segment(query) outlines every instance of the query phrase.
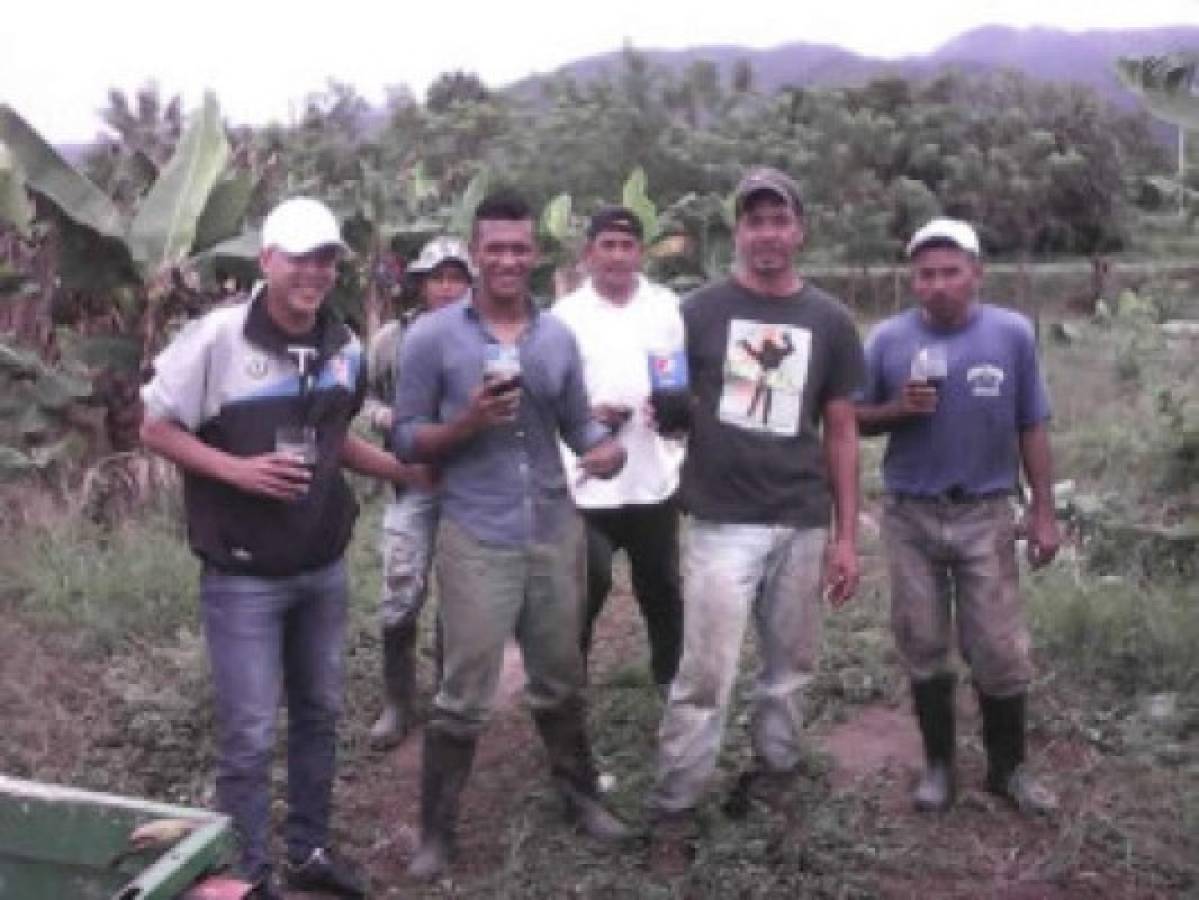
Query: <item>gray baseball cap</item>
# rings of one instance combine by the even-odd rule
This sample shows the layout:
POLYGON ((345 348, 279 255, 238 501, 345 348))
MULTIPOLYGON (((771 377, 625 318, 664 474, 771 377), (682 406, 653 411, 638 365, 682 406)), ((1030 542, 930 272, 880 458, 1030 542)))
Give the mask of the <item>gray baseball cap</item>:
POLYGON ((772 194, 791 206, 797 215, 803 215, 803 204, 798 186, 788 175, 774 168, 763 166, 751 168, 743 177, 734 192, 734 208, 736 216, 740 216, 749 197, 757 193, 764 192, 772 194))

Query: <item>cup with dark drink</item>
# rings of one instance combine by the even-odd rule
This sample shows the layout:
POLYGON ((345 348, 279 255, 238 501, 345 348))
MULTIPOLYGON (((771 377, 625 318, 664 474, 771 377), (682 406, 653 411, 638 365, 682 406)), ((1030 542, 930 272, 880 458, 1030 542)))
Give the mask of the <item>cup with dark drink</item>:
POLYGON ((665 433, 675 433, 688 430, 691 420, 691 402, 687 361, 685 353, 682 349, 653 350, 647 355, 651 390, 650 401, 658 430, 665 433))
POLYGON ((947 376, 948 361, 945 346, 940 344, 932 344, 921 347, 912 358, 910 377, 913 382, 923 383, 939 391, 947 376))
POLYGON ((487 392, 493 395, 503 394, 519 388, 522 382, 521 365, 518 346, 493 343, 487 346, 485 355, 483 376, 487 392))

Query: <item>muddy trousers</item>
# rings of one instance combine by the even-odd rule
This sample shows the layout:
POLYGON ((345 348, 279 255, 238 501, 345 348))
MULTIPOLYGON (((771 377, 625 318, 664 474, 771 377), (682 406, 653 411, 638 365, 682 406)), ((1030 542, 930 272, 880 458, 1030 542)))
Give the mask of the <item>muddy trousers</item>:
POLYGON ((799 529, 783 526, 735 525, 693 520, 684 552, 684 647, 679 669, 670 691, 659 734, 657 777, 649 802, 651 812, 679 813, 696 806, 717 762, 745 631, 752 615, 763 660, 755 681, 751 717, 751 738, 757 766, 767 772, 788 772, 799 764, 803 694, 814 673, 822 624, 822 561, 827 529, 799 529))
POLYGON ((451 520, 443 520, 439 533, 436 565, 439 584, 444 645, 444 672, 426 728, 422 774, 422 846, 450 844, 459 803, 473 759, 475 745, 488 720, 498 694, 506 640, 514 635, 521 650, 527 676, 526 697, 548 753, 551 770, 556 777, 594 792, 595 770, 586 733, 582 658, 578 642, 580 608, 577 563, 581 550, 582 524, 573 516, 553 543, 501 546, 480 542, 451 520))
POLYGON ((342 701, 343 657, 348 590, 345 566, 341 560, 322 569, 289 577, 269 578, 226 574, 207 568, 201 579, 202 614, 213 685, 218 732, 216 789, 219 808, 231 816, 240 842, 240 873, 255 880, 269 871, 270 767, 280 698, 286 699, 288 713, 286 846, 290 860, 303 860, 317 847, 327 847, 335 757, 335 732, 342 701))

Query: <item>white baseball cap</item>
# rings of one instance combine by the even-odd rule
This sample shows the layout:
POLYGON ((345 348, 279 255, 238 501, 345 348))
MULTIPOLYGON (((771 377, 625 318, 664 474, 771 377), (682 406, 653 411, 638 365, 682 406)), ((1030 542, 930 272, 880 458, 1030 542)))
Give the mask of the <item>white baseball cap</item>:
POLYGON ((961 220, 943 217, 933 219, 917 230, 910 240, 906 248, 906 256, 910 259, 927 244, 934 242, 948 243, 976 257, 980 256, 980 246, 976 232, 970 224, 961 220))
POLYGON ((263 249, 275 247, 290 255, 301 255, 322 247, 335 246, 344 251, 349 249, 342 239, 338 222, 330 210, 323 203, 308 197, 299 196, 288 199, 276 206, 265 219, 261 232, 261 242, 263 249))

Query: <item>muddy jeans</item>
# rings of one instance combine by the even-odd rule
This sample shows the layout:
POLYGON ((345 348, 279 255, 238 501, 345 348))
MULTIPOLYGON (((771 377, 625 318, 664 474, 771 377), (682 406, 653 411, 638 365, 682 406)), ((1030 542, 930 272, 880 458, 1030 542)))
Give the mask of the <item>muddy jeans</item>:
POLYGON ((660 728, 657 780, 649 801, 651 811, 681 812, 696 806, 717 761, 746 627, 752 610, 761 656, 752 702, 751 739, 757 765, 772 771, 789 771, 798 764, 803 692, 813 676, 822 625, 821 575, 827 530, 758 525, 723 524, 694 520, 688 532, 684 554, 684 651, 660 728))
POLYGON ((578 640, 581 609, 578 563, 581 557, 582 525, 577 516, 571 516, 556 542, 512 547, 479 542, 454 522, 443 518, 439 531, 435 565, 439 584, 440 618, 444 641, 444 671, 427 726, 465 739, 479 735, 488 721, 498 688, 506 640, 514 635, 520 647, 527 679, 526 698, 533 710, 554 709, 578 700, 583 692, 583 662, 578 640))
POLYGON ((286 695, 288 712, 286 845, 290 859, 304 859, 314 848, 327 846, 335 756, 335 727, 341 707, 344 637, 348 594, 345 564, 341 560, 322 569, 289 577, 260 577, 226 574, 207 567, 201 578, 202 615, 213 682, 218 735, 217 796, 220 809, 231 816, 241 844, 241 873, 257 878, 269 870, 270 769, 280 697, 286 695))
POLYGON ((1030 642, 1018 589, 1014 516, 1010 499, 1005 496, 962 502, 898 497, 890 494, 885 501, 882 528, 892 595, 892 627, 899 654, 911 679, 921 681, 948 670, 954 620, 961 654, 970 666, 976 686, 988 696, 1007 697, 1025 692, 1031 678, 1030 642))
POLYGON ((385 509, 380 540, 383 574, 380 614, 381 626, 385 629, 416 623, 427 598, 433 547, 439 515, 439 502, 436 494, 410 488, 400 493, 385 509))

